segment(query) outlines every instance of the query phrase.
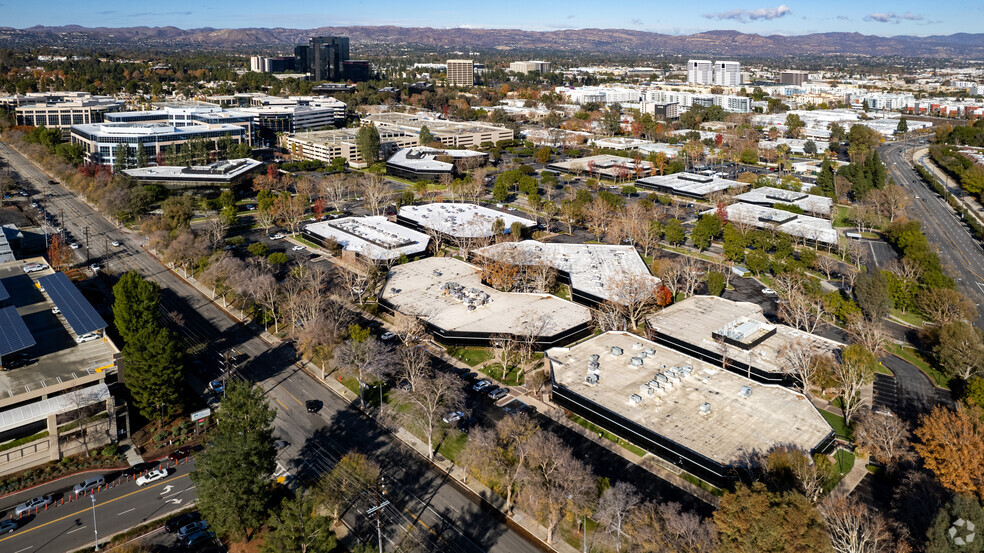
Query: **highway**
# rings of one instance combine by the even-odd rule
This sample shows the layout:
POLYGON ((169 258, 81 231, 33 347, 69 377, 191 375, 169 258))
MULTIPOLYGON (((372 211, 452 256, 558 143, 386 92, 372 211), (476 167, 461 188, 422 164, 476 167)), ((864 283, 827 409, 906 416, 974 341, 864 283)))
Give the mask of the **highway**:
MULTIPOLYGON (((158 283, 162 289, 162 310, 190 346, 200 346, 205 353, 200 359, 215 359, 215 366, 205 366, 204 382, 220 373, 219 353, 235 348, 250 360, 238 373, 262 385, 277 412, 275 435, 292 445, 278 453, 278 466, 307 479, 331 468, 342 453, 358 449, 381 465, 389 487, 389 505, 385 511, 385 540, 397 544, 409 528, 417 528, 435 537, 442 551, 534 552, 543 550, 501 519, 499 512, 479 502, 414 453, 364 415, 293 364, 297 355, 288 344, 272 347, 170 271, 143 249, 143 237, 115 226, 61 186, 46 184, 50 177, 5 144, 0 144, 0 154, 22 178, 31 181, 36 191, 46 188, 48 211, 59 215, 59 223, 76 236, 81 237, 88 226, 91 261, 104 265, 110 272, 136 271, 158 283), (302 404, 309 399, 321 400, 325 406, 317 413, 308 413, 302 404), (122 244, 118 249, 108 244, 115 240, 122 244)), ((14 536, 23 536, 34 549, 0 547, 2 551, 11 553, 64 552, 30 535, 25 527, 14 536)), ((140 524, 142 515, 120 512, 115 523, 122 529, 140 524)), ((345 519, 354 521, 361 536, 369 521, 354 508, 345 519)))
MULTIPOLYGON (((172 464, 167 478, 141 487, 137 486, 134 479, 118 481, 117 485, 95 493, 95 522, 93 518, 93 505, 89 497, 80 497, 69 502, 76 479, 66 479, 58 482, 65 488, 58 490, 44 489, 43 493, 52 494, 55 504, 34 514, 22 517, 20 528, 12 534, 0 537, 0 551, 7 553, 59 553, 93 545, 97 529, 100 536, 105 537, 182 508, 194 497, 194 486, 188 475, 194 467, 193 460, 172 464)), ((1 500, 4 506, 0 511, 10 515, 16 503, 41 494, 41 490, 29 490, 1 500)), ((121 471, 117 471, 109 478, 115 478, 121 471)))
POLYGON ((909 217, 921 221, 924 233, 931 244, 935 246, 948 273, 955 278, 958 290, 977 305, 978 317, 974 322, 980 328, 984 328, 984 248, 949 205, 918 176, 904 156, 902 143, 888 143, 880 148, 881 156, 895 182, 907 189, 912 195, 912 204, 907 210, 909 217))

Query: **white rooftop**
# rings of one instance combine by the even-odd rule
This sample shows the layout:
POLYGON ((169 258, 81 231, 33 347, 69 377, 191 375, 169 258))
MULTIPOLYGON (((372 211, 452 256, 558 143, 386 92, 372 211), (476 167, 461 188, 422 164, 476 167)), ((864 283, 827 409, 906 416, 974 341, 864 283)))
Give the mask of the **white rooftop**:
MULTIPOLYGON (((717 296, 701 296, 692 297, 669 306, 647 317, 647 327, 654 332, 672 337, 684 343, 691 344, 718 354, 724 347, 728 358, 774 373, 783 373, 785 351, 793 348, 813 347, 818 353, 833 353, 843 346, 837 342, 781 324, 771 324, 765 316, 761 306, 756 303, 731 301, 717 296), (735 331, 751 340, 749 344, 758 340, 757 332, 774 330, 776 332, 747 350, 715 340, 714 334, 735 331)), ((737 341, 746 342, 728 333, 737 341)))
POLYGON ((607 332, 568 348, 552 348, 546 352, 556 384, 653 431, 722 465, 731 465, 741 461, 743 452, 766 452, 777 446, 793 446, 809 452, 825 440, 832 430, 814 406, 802 395, 783 387, 761 384, 628 333, 607 332), (599 376, 596 383, 588 383, 586 377, 593 372, 599 376), (593 355, 597 355, 595 371, 588 372, 593 355), (613 356, 613 348, 621 348, 622 354, 613 356), (629 398, 635 394, 640 401, 634 402, 629 398))
POLYGON ((438 156, 446 156, 456 159, 461 159, 471 157, 485 157, 484 153, 468 150, 453 149, 449 150, 426 147, 413 147, 409 148, 403 148, 395 152, 386 162, 395 165, 413 170, 424 171, 449 171, 453 170, 453 164, 438 160, 438 156))
MULTIPOLYGON (((600 174, 610 178, 617 177, 621 171, 627 177, 636 175, 636 159, 627 157, 603 154, 551 163, 548 168, 571 172, 578 170, 588 173, 600 174)), ((649 174, 652 169, 652 164, 645 160, 639 160, 638 168, 642 174, 649 174)))
MULTIPOLYGON (((797 237, 827 245, 834 246, 838 244, 838 236, 830 220, 804 215, 794 214, 790 212, 769 207, 746 203, 734 203, 726 207, 728 220, 739 222, 761 228, 775 228, 781 232, 797 237)), ((712 214, 716 211, 712 209, 701 214, 712 214)))
POLYGON ((244 130, 240 126, 229 124, 198 124, 190 122, 186 125, 174 125, 166 123, 138 123, 121 122, 117 123, 105 123, 72 125, 72 128, 97 137, 111 137, 127 135, 136 136, 168 135, 179 134, 199 134, 215 132, 231 132, 235 134, 241 134, 244 130))
POLYGON ((100 383, 96 385, 81 389, 76 392, 68 393, 30 403, 0 412, 0 432, 16 428, 32 422, 45 420, 49 415, 63 413, 76 408, 76 403, 81 403, 84 407, 110 398, 110 394, 106 383, 100 383))
POLYGON ((830 215, 833 203, 831 198, 771 187, 759 187, 734 197, 734 199, 740 202, 760 204, 773 204, 778 203, 797 206, 808 212, 823 215, 830 215))
POLYGON ((522 335, 527 322, 543 322, 539 335, 552 336, 590 321, 592 316, 587 308, 548 294, 514 293, 502 292, 481 283, 481 271, 476 267, 453 258, 432 257, 396 266, 391 269, 380 297, 393 304, 398 311, 418 316, 435 326, 448 331, 495 334, 500 333, 522 335))
POLYGON ((468 238, 487 237, 493 235, 492 227, 495 219, 503 219, 507 232, 515 221, 526 227, 532 227, 536 225, 535 221, 523 217, 501 212, 475 204, 459 203, 432 203, 431 204, 404 206, 400 208, 398 215, 414 222, 422 227, 435 230, 444 234, 458 238, 468 238))
POLYGON ((546 264, 569 274, 572 287, 605 300, 614 300, 617 282, 631 277, 643 278, 651 282, 654 289, 660 281, 650 273, 649 269, 634 247, 618 245, 544 243, 533 240, 527 240, 520 242, 503 242, 476 250, 476 254, 521 265, 546 264))
POLYGON ((248 158, 218 161, 204 166, 153 166, 123 170, 126 174, 136 178, 174 178, 192 180, 213 180, 220 179, 229 180, 258 167, 263 164, 256 160, 248 158))
POLYGON ((676 173, 668 175, 656 175, 639 179, 635 183, 639 185, 652 187, 658 189, 666 189, 678 194, 696 197, 702 197, 712 193, 724 191, 733 188, 740 188, 747 187, 745 183, 713 176, 690 173, 676 173))
POLYGON ((371 216, 367 217, 349 217, 306 225, 305 230, 321 237, 336 240, 346 251, 352 251, 372 260, 381 261, 397 259, 402 254, 410 256, 423 252, 427 247, 429 240, 427 235, 391 222, 384 216, 371 216))

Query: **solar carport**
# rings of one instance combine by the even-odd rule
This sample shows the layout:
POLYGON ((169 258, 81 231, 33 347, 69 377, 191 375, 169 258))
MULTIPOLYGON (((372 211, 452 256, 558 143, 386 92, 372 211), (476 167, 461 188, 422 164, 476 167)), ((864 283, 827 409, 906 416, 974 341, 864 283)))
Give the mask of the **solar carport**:
MULTIPOLYGON (((28 328, 14 306, 0 308, 0 357, 26 349, 35 345, 35 340, 29 331, 28 328)), ((0 285, 0 290, 2 290, 2 285, 0 285)))
POLYGON ((63 272, 58 272, 53 274, 40 277, 38 281, 66 319, 73 331, 78 336, 104 330, 108 325, 63 272))

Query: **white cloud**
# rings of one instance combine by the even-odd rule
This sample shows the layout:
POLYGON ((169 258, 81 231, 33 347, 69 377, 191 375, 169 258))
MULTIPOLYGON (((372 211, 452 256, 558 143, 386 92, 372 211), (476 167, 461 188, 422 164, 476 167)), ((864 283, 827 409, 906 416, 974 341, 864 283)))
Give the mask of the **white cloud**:
POLYGON ((703 18, 718 20, 732 20, 744 23, 750 21, 777 19, 791 14, 793 12, 787 5, 783 4, 773 8, 762 8, 751 10, 739 9, 716 13, 704 14, 703 18))
POLYGON ((877 12, 865 16, 864 20, 871 22, 889 23, 898 24, 903 20, 914 21, 922 21, 925 16, 908 12, 904 14, 900 15, 893 12, 877 12))

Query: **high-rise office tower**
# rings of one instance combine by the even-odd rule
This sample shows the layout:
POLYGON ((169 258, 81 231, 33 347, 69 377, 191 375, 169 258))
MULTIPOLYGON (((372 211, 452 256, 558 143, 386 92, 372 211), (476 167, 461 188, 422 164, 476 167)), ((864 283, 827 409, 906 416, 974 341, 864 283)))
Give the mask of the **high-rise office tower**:
POLYGON ((313 81, 336 80, 344 80, 344 62, 349 61, 349 39, 345 37, 312 37, 307 45, 299 45, 295 47, 296 69, 309 73, 313 81))

